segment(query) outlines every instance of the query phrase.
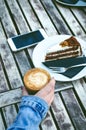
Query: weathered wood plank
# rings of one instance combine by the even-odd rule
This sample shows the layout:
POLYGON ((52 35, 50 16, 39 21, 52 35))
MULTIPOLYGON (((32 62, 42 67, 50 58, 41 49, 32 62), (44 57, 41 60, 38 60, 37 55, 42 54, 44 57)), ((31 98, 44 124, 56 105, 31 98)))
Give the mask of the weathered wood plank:
POLYGON ((30 0, 30 2, 35 12, 43 27, 46 31, 49 36, 56 34, 57 34, 57 32, 54 26, 48 16, 42 5, 39 0, 34 1, 36 0, 30 0))
POLYGON ((76 98, 76 97, 72 89, 64 91, 61 92, 62 96, 63 99, 69 114, 73 123, 75 127, 75 129, 80 130, 85 130, 86 128, 86 119, 83 112, 77 99, 76 98))
POLYGON ((81 38, 82 38, 86 39, 86 37, 85 33, 81 27, 77 20, 69 9, 70 8, 68 8, 64 6, 64 7, 60 5, 56 7, 59 9, 59 10, 61 14, 67 23, 73 34, 81 38))
POLYGON ((0 0, 0 6, 4 6, 5 4, 6 3, 2 0, 0 0))
POLYGON ((4 25, 5 28, 5 32, 7 32, 8 35, 9 35, 9 37, 12 37, 13 36, 16 35, 15 27, 12 25, 12 19, 10 17, 8 17, 8 15, 10 16, 10 14, 7 15, 7 10, 5 4, 3 0, 0 0, 0 17, 1 17, 1 20, 4 25), (12 26, 9 28, 9 22, 12 26), (7 20, 7 19, 9 19, 7 20), (4 3, 4 4, 3 3, 4 3), (2 6, 3 5, 3 6, 2 6), (7 31, 8 30, 8 31, 7 31))
POLYGON ((15 109, 14 105, 12 105, 2 108, 3 114, 6 121, 6 124, 7 128, 12 124, 15 119, 17 115, 16 109, 15 109))
POLYGON ((74 8, 73 9, 71 8, 72 11, 75 16, 81 25, 84 31, 86 31, 86 15, 83 10, 76 8, 78 9, 74 8))
POLYGON ((8 78, 10 82, 12 88, 16 88, 21 86, 22 84, 22 82, 17 69, 15 63, 13 59, 13 57, 10 52, 9 47, 8 49, 7 44, 4 38, 4 41, 0 39, 1 42, 0 43, 1 48, 0 49, 2 51, 0 51, 2 59, 3 59, 3 61, 8 77, 8 78))
POLYGON ((48 1, 44 0, 42 1, 41 1, 46 9, 47 13, 48 11, 49 16, 52 20, 52 21, 54 24, 59 33, 64 34, 71 34, 70 31, 62 18, 55 6, 51 0, 46 0, 48 1))
POLYGON ((52 130, 58 130, 58 129, 55 125, 51 115, 50 112, 48 112, 46 118, 42 121, 41 126, 42 130, 49 130, 47 129, 52 130))
POLYGON ((73 82, 74 88, 83 106, 86 112, 86 92, 83 87, 80 81, 81 80, 78 80, 73 82))
POLYGON ((86 14, 86 7, 84 7, 83 10, 86 14))
POLYGON ((86 92, 86 83, 83 78, 79 80, 81 81, 80 82, 85 92, 86 92))
POLYGON ((15 56, 16 58, 16 60, 19 66, 20 71, 22 75, 22 79, 24 75, 30 68, 31 70, 31 65, 28 60, 28 58, 25 53, 24 54, 21 50, 20 52, 17 52, 15 56))
MULTIPOLYGON (((1 62, 0 63, 0 93, 3 92, 4 92, 9 89, 6 78, 4 74, 4 73, 1 62)), ((0 57, 0 59, 1 59, 1 58, 0 57)))
POLYGON ((3 121, 1 114, 0 112, 0 130, 5 130, 5 127, 3 121))
MULTIPOLYGON (((14 60, 13 55, 12 55, 9 47, 5 38, 5 36, 1 35, 0 34, 1 39, 0 37, 0 51, 1 57, 3 61, 6 71, 8 78, 10 82, 12 88, 16 88, 21 86, 22 85, 22 81, 20 77, 19 73, 17 69, 16 64, 14 60)), ((1 24, 0 27, 0 33, 1 31, 3 35, 3 30, 1 24)))
POLYGON ((74 130, 73 124, 72 123, 68 115, 63 103, 62 102, 62 101, 58 93, 56 93, 55 96, 54 100, 51 107, 53 113, 56 121, 58 125, 60 130, 74 130))
POLYGON ((70 83, 62 82, 56 82, 55 88, 55 92, 57 92, 71 88, 73 88, 73 84, 72 86, 71 81, 70 83))
POLYGON ((33 10, 30 5, 28 1, 29 0, 18 0, 18 2, 22 10, 29 25, 32 30, 37 30, 35 29, 41 28, 41 26, 38 19, 37 18, 34 12, 33 11, 33 10))
POLYGON ((21 95, 22 97, 21 89, 19 88, 17 89, 11 90, 0 94, 0 108, 3 107, 8 106, 6 105, 14 104, 21 101, 21 95))
POLYGON ((16 1, 14 0, 8 0, 6 1, 9 7, 12 18, 14 20, 17 27, 19 31, 22 30, 24 31, 22 32, 28 32, 29 30, 28 25, 24 18, 22 13, 16 1), (28 31, 27 29, 28 27, 28 31))

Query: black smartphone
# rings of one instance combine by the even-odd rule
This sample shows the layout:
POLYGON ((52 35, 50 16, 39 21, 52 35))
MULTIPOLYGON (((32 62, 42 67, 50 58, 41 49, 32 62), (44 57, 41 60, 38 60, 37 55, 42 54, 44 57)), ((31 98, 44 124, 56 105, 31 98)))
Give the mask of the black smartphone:
POLYGON ((38 29, 40 30, 32 31, 32 32, 21 35, 16 36, 14 37, 8 38, 8 43, 10 46, 13 52, 14 51, 18 51, 22 49, 24 49, 28 47, 30 47, 37 44, 41 41, 45 39, 47 37, 48 37, 44 30, 42 29, 38 29))

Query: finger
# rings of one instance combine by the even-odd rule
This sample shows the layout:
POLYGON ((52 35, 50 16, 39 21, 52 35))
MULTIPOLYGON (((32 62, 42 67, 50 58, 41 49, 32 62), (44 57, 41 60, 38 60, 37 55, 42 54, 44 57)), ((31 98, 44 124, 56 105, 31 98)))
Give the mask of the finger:
POLYGON ((23 96, 28 95, 28 93, 25 87, 23 87, 22 90, 22 94, 23 96))
POLYGON ((48 102, 49 107, 50 106, 54 99, 54 95, 53 95, 48 102))
POLYGON ((47 97, 46 95, 44 99, 48 104, 50 106, 54 98, 54 89, 53 89, 50 91, 51 92, 47 94, 47 97))

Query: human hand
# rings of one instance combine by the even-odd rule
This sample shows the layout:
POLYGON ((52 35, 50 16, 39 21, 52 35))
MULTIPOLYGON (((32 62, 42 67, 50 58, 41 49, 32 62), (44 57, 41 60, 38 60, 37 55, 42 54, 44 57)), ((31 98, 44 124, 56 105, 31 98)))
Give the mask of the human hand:
MULTIPOLYGON (((46 101, 49 106, 50 106, 54 98, 54 90, 55 84, 55 80, 53 77, 48 84, 34 95, 35 96, 39 96, 37 97, 41 98, 46 101)), ((24 86, 23 89, 22 93, 24 97, 25 95, 28 96, 28 93, 26 89, 25 88, 24 86)))

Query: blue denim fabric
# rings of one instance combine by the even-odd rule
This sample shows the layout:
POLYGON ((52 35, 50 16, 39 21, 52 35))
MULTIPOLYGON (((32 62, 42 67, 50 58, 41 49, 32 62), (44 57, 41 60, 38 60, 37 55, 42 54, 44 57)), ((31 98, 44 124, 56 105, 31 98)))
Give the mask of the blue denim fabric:
POLYGON ((45 117, 47 112, 49 108, 47 103, 43 100, 36 96, 23 96, 22 99, 19 110, 18 114, 14 122, 7 130, 37 130, 39 129, 39 125, 44 117, 45 117))

